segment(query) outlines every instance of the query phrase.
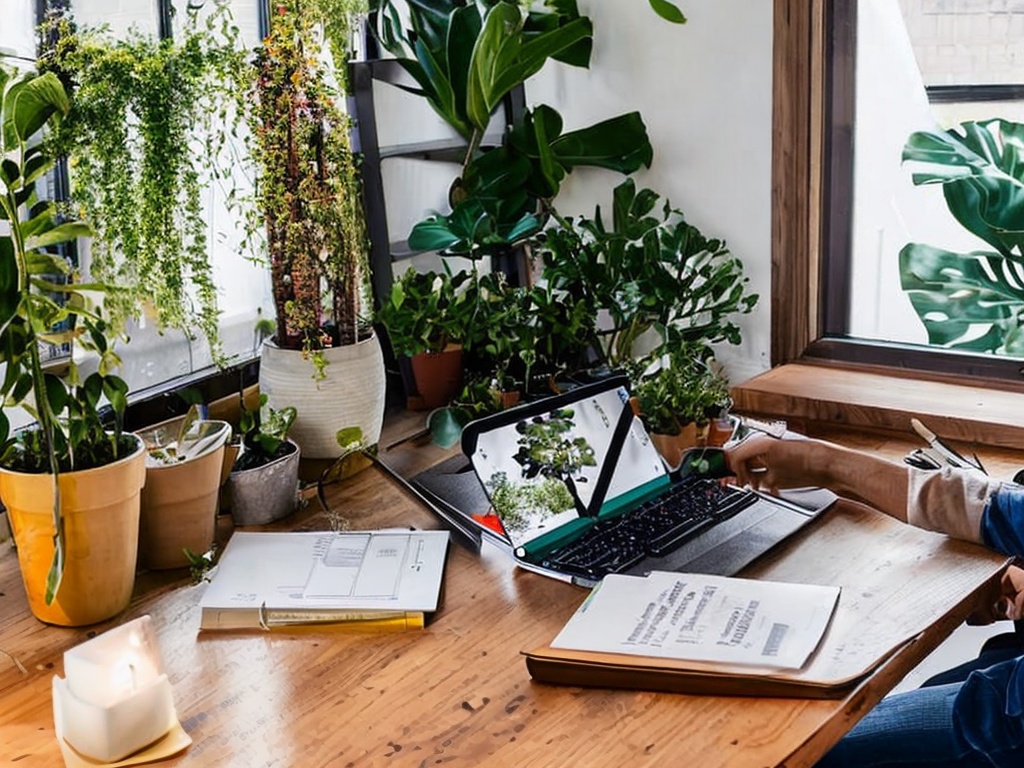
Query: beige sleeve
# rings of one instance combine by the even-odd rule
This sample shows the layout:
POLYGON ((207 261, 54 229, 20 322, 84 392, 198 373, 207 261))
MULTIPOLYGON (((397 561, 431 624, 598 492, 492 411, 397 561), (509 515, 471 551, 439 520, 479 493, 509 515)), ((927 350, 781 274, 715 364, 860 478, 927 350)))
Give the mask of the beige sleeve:
POLYGON ((937 470, 927 470, 910 467, 908 484, 907 519, 910 524, 926 529, 945 533, 955 538, 980 543, 981 539, 980 523, 983 511, 990 497, 1001 485, 1001 481, 989 477, 978 471, 948 467, 937 470))

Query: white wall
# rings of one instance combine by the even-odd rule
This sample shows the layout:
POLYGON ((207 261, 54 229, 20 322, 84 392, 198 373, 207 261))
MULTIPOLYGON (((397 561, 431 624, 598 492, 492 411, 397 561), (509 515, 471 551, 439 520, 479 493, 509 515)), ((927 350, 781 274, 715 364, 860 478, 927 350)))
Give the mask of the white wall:
MULTIPOLYGON (((734 383, 768 369, 770 357, 772 50, 773 3, 769 0, 678 0, 689 21, 684 25, 669 24, 655 15, 646 0, 580 0, 579 9, 594 21, 594 51, 589 71, 552 63, 526 86, 528 104, 548 103, 561 113, 569 130, 636 109, 646 123, 654 151, 653 167, 636 175, 637 182, 662 194, 707 236, 724 238, 734 255, 742 259, 752 290, 762 296, 753 313, 738 319, 744 333, 742 346, 723 345, 718 353, 734 383)), ((612 188, 622 179, 618 174, 594 169, 574 170, 557 201, 560 211, 592 215, 595 202, 608 207, 612 188)))

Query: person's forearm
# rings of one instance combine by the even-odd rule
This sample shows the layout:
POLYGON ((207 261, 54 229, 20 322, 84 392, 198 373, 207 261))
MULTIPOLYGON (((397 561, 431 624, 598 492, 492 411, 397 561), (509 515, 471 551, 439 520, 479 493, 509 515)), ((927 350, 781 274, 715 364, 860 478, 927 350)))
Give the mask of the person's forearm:
POLYGON ((907 521, 908 470, 906 466, 886 459, 826 442, 820 447, 824 454, 823 461, 829 480, 826 484, 835 492, 861 501, 901 521, 907 521))

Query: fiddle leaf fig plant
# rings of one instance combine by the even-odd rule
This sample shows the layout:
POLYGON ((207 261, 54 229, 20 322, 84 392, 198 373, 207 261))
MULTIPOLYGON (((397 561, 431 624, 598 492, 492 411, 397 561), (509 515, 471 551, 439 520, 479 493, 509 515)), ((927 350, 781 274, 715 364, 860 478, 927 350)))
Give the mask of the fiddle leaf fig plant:
POLYGON ((948 210, 962 226, 995 249, 958 253, 922 243, 908 243, 899 253, 901 284, 927 331, 930 344, 966 351, 1024 355, 1024 293, 1021 277, 1024 272, 1024 125, 1006 120, 996 119, 982 122, 968 122, 946 132, 921 131, 911 134, 903 150, 903 161, 914 163, 914 184, 941 184, 948 210))
POLYGON ((79 282, 73 266, 52 249, 92 232, 83 221, 60 219, 55 204, 39 197, 36 184, 53 168, 55 160, 41 134, 67 114, 71 106, 60 81, 54 73, 17 75, 0 65, 0 311, 0 346, 5 364, 0 389, 4 408, 21 407, 36 423, 25 430, 13 431, 6 412, 0 409, 0 465, 15 471, 54 475, 53 525, 54 554, 46 583, 45 604, 51 604, 59 589, 64 569, 65 541, 59 473, 104 466, 132 453, 139 443, 121 430, 127 401, 127 384, 112 372, 120 363, 106 335, 107 327, 94 298, 107 290, 104 284, 79 282), (43 367, 42 348, 75 344, 98 357, 98 371, 82 378, 73 354, 64 376, 43 367), (113 413, 113 431, 108 431, 102 411, 104 397, 113 413))

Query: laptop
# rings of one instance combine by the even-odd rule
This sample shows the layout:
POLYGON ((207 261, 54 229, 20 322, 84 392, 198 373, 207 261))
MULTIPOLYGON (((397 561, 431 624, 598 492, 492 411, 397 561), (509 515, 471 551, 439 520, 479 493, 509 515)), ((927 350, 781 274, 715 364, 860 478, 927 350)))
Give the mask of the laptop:
POLYGON ((685 477, 667 467, 629 403, 628 379, 618 375, 473 421, 462 432, 462 454, 412 478, 411 483, 428 504, 445 511, 445 519, 456 515, 480 532, 480 537, 505 549, 525 569, 584 586, 593 586, 609 573, 641 574, 656 570, 732 575, 819 516, 837 499, 823 488, 794 491, 778 497, 732 486, 692 471, 685 477))

